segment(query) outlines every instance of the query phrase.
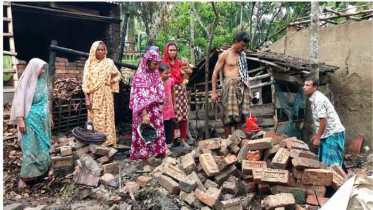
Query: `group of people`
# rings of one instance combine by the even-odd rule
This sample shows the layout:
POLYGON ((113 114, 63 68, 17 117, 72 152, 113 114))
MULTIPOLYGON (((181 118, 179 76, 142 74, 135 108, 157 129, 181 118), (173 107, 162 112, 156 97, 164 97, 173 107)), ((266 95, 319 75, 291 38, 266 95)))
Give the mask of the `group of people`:
MULTIPOLYGON (((141 60, 133 80, 130 97, 130 108, 132 112, 132 131, 131 160, 142 159, 144 171, 150 171, 151 167, 148 161, 149 156, 165 157, 169 154, 169 150, 174 142, 175 125, 178 124, 180 131, 180 147, 190 147, 186 142, 189 110, 186 86, 189 77, 192 72, 187 59, 178 60, 177 55, 177 45, 172 42, 166 44, 162 60, 159 54, 159 48, 154 48, 147 51, 141 60), (147 144, 142 140, 137 130, 140 123, 150 124, 156 129, 157 137, 153 143, 147 144)), ((47 84, 47 63, 37 58, 31 59, 19 81, 14 97, 10 119, 18 124, 18 138, 22 141, 23 157, 20 176, 20 187, 24 187, 26 182, 41 176, 47 171, 51 160, 50 153, 51 145, 50 141, 53 124, 47 84)), ((88 121, 93 122, 95 130, 101 131, 106 135, 107 139, 104 145, 115 147, 117 143, 114 116, 113 93, 118 93, 121 75, 111 59, 107 58, 107 49, 103 41, 97 41, 92 44, 88 59, 85 64, 82 88, 85 95, 86 105, 88 109, 88 121)), ((241 129, 245 118, 250 112, 250 103, 252 96, 250 88, 247 62, 244 50, 249 41, 249 36, 244 32, 238 32, 233 39, 233 45, 220 55, 212 76, 212 102, 216 103, 218 96, 216 90, 217 75, 223 69, 224 83, 221 96, 223 105, 223 120, 225 134, 227 138, 231 133, 231 129, 241 129)), ((315 135, 312 139, 315 148, 319 148, 319 160, 325 163, 329 166, 337 162, 342 167, 345 130, 334 108, 330 102, 318 89, 319 83, 316 78, 312 77, 305 80, 303 91, 309 96, 315 125, 315 135)))

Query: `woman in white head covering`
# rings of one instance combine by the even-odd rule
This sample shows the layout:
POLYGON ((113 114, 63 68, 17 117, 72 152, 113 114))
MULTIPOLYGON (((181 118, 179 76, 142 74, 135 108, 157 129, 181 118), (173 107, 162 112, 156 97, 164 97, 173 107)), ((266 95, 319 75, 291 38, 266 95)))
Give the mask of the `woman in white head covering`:
POLYGON ((51 136, 51 127, 52 121, 48 97, 48 88, 46 66, 47 68, 46 62, 37 58, 30 59, 30 61, 20 79, 15 93, 12 105, 10 120, 17 123, 18 127, 18 138, 22 141, 23 157, 20 175, 19 187, 25 187, 25 182, 32 180, 44 174, 48 169, 51 158, 49 153, 51 146, 50 140, 51 136))

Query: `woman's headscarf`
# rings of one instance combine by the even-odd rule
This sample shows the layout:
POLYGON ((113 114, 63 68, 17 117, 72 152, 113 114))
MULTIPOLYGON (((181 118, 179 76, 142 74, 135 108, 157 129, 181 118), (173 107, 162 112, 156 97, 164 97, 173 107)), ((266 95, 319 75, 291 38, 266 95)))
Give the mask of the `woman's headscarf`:
POLYGON ((106 58, 107 54, 107 49, 105 45, 102 41, 97 41, 92 44, 90 51, 89 57, 85 64, 83 77, 82 88, 84 93, 90 93, 94 92, 101 87, 106 84, 111 86, 112 92, 119 92, 119 82, 110 85, 110 81, 106 81, 108 77, 111 72, 112 68, 116 68, 114 69, 117 70, 112 59, 106 58), (103 44, 105 53, 103 60, 98 60, 96 57, 96 51, 99 45, 99 44, 103 44))
POLYGON ((155 61, 160 62, 161 58, 157 52, 151 50, 146 53, 142 59, 138 69, 133 79, 133 84, 131 88, 130 103, 130 107, 133 111, 133 115, 137 114, 147 107, 153 103, 162 103, 165 97, 164 88, 163 84, 160 78, 158 70, 153 72, 149 70, 148 65, 148 61, 155 61))
MULTIPOLYGON (((14 95, 11 112, 10 117, 10 121, 16 122, 16 117, 21 117, 26 118, 31 108, 35 90, 39 77, 38 77, 40 73, 42 68, 46 63, 46 62, 38 58, 32 58, 29 62, 25 70, 19 80, 16 91, 14 95)), ((48 73, 45 70, 44 75, 46 77, 48 73)))
MULTIPOLYGON (((177 84, 182 83, 183 81, 182 73, 181 72, 181 68, 182 62, 178 59, 177 58, 177 53, 175 59, 174 64, 171 64, 170 62, 168 50, 170 43, 167 43, 165 47, 164 54, 164 59, 163 57, 162 63, 166 63, 170 68, 171 72, 171 76, 177 84)), ((171 44, 175 46, 176 46, 176 50, 177 48, 176 44, 174 43, 171 44)))

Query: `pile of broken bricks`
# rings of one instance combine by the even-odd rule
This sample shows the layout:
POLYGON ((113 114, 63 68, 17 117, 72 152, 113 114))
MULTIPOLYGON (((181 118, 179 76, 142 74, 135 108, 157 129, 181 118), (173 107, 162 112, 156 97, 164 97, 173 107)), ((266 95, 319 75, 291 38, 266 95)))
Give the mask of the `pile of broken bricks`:
POLYGON ((329 168, 323 163, 319 162, 316 154, 310 152, 308 145, 294 137, 290 138, 275 134, 265 134, 249 140, 243 131, 236 130, 228 139, 217 138, 199 141, 198 146, 191 152, 176 159, 169 157, 165 158, 159 166, 153 170, 152 175, 156 178, 157 182, 171 194, 179 195, 184 204, 192 209, 247 209, 256 194, 261 195, 268 195, 261 202, 261 207, 265 209, 306 209, 310 207, 322 206, 330 198, 326 198, 326 187, 336 190, 348 179, 345 173, 337 164, 329 168))
POLYGON ((59 140, 59 144, 52 147, 53 149, 51 163, 54 175, 61 176, 73 173, 74 177, 73 179, 76 183, 96 187, 101 183, 107 186, 117 188, 119 183, 116 180, 114 176, 119 173, 119 162, 114 162, 113 159, 118 150, 114 148, 91 144, 92 145, 84 145, 77 141, 73 138, 64 138, 59 140))

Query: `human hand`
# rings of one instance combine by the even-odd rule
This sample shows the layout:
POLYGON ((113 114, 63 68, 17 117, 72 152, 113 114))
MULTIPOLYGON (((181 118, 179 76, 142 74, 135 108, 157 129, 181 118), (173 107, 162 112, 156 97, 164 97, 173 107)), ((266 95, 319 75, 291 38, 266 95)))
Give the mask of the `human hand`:
POLYGON ((143 119, 143 123, 148 124, 150 124, 150 119, 148 115, 147 114, 143 116, 142 119, 143 119))
POLYGON ((85 104, 88 109, 91 110, 92 106, 92 105, 89 98, 87 96, 85 99, 85 104))
POLYGON ((23 120, 18 120, 18 128, 21 133, 27 133, 26 130, 26 128, 24 120, 22 119, 23 120))
POLYGON ((182 90, 181 91, 182 93, 186 91, 186 86, 184 82, 182 84, 182 90))
POLYGON ((50 123, 52 129, 54 126, 54 122, 52 117, 50 117, 50 123))
POLYGON ((321 139, 320 137, 315 136, 311 139, 313 140, 313 144, 314 148, 318 149, 317 148, 319 147, 321 139))
POLYGON ((212 93, 211 97, 212 103, 216 103, 218 98, 218 95, 216 93, 212 93))
POLYGON ((249 101, 252 102, 253 98, 253 96, 251 92, 249 95, 249 101))

